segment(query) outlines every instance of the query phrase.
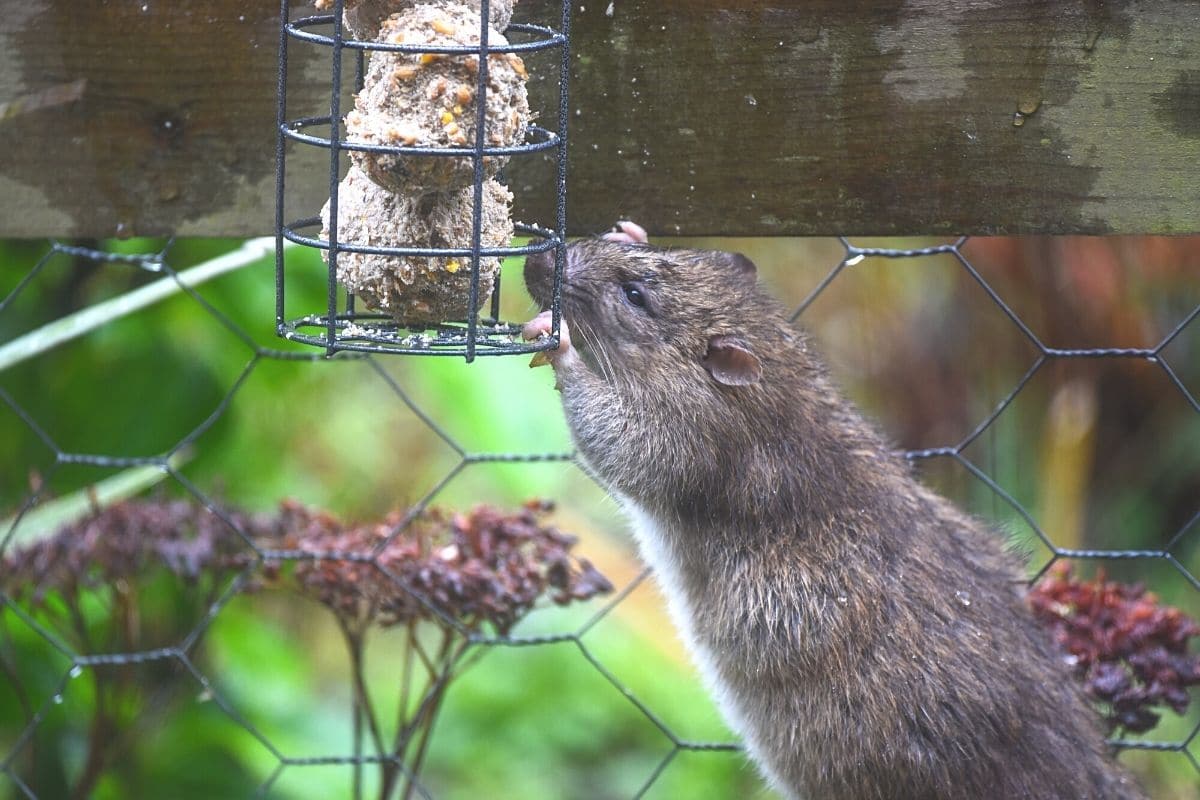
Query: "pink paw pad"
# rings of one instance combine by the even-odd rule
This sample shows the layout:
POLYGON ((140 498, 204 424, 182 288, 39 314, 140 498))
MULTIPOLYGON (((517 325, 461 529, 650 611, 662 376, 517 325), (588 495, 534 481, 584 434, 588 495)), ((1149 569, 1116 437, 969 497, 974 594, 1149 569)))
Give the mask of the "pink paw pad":
POLYGON ((648 235, 644 228, 631 221, 618 221, 614 226, 614 230, 602 235, 602 239, 613 242, 631 244, 644 244, 648 242, 648 235))
MULTIPOLYGON (((551 363, 557 357, 568 351, 571 345, 566 319, 560 319, 559 334, 559 346, 555 349, 536 352, 529 366, 536 367, 551 363)), ((548 310, 540 313, 522 327, 522 335, 525 340, 532 341, 552 334, 552 313, 548 310)))

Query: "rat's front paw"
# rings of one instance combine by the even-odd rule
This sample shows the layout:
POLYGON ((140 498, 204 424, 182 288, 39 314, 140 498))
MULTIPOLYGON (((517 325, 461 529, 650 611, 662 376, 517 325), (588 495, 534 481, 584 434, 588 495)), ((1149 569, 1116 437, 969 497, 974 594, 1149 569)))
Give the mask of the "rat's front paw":
MULTIPOLYGON (((538 351, 531 360, 530 367, 536 367, 548 364, 557 365, 560 359, 569 354, 573 355, 568 327, 565 319, 560 319, 559 334, 559 343, 557 349, 538 351)), ((553 335, 552 315, 550 311, 544 311, 524 325, 522 332, 523 338, 530 341, 553 335)))
POLYGON ((601 238, 607 241, 629 244, 644 244, 648 242, 648 235, 644 228, 631 221, 618 221, 611 232, 603 234, 601 238))

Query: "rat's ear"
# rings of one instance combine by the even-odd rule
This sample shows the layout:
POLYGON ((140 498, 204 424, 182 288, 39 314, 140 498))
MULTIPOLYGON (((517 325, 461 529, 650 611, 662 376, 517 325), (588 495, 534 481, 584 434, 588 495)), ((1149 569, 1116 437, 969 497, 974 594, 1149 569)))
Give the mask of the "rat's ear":
POLYGON ((757 268, 753 261, 741 253, 734 252, 714 251, 719 261, 739 279, 751 284, 757 280, 757 268))
POLYGON ((703 366, 719 383, 730 386, 750 385, 759 382, 762 374, 762 365, 760 360, 745 342, 731 336, 719 335, 709 338, 708 349, 702 360, 703 366))

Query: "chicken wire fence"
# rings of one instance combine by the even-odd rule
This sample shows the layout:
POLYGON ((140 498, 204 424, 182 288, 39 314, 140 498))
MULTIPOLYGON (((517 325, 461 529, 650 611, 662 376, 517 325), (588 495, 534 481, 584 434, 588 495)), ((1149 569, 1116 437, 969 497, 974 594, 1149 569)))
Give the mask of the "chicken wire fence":
MULTIPOLYGON (((236 730, 255 740, 268 755, 258 760, 260 774, 243 794, 287 797, 280 776, 320 768, 343 769, 346 795, 360 796, 381 785, 364 778, 364 769, 391 765, 390 787, 406 796, 435 797, 439 792, 423 780, 411 754, 393 752, 371 726, 355 693, 352 737, 316 756, 289 737, 267 732, 229 696, 237 666, 207 657, 202 644, 217 621, 255 599, 265 580, 288 565, 355 565, 357 583, 384 582, 395 603, 417 604, 425 621, 455 632, 461 645, 453 655, 454 669, 496 649, 567 646, 578 650, 577 670, 593 670, 611 690, 614 702, 625 703, 653 727, 661 747, 628 795, 650 796, 670 766, 686 753, 713 759, 741 759, 736 742, 697 740, 668 720, 669 713, 613 670, 592 644, 593 631, 648 579, 645 571, 604 597, 591 597, 587 620, 564 631, 526 635, 498 625, 472 627, 446 611, 446 600, 422 574, 401 572, 387 557, 387 548, 409 536, 441 494, 472 465, 483 463, 525 465, 572 461, 570 452, 483 452, 451 431, 384 367, 394 356, 345 352, 330 360, 321 353, 264 346, 243 321, 220 307, 197 289, 195 273, 172 266, 172 244, 154 253, 128 255, 53 242, 0 303, 0 325, 6 325, 37 283, 67 260, 73 270, 146 272, 156 280, 108 302, 147 303, 129 301, 137 293, 172 291, 188 298, 188 317, 230 333, 246 364, 200 424, 179 429, 177 441, 156 455, 75 451, 58 440, 61 420, 45 418, 36 398, 56 388, 22 386, 0 380, 0 407, 48 456, 42 463, 7 463, 3 472, 6 496, 24 495, 0 533, 5 572, 0 583, 0 687, 7 686, 10 713, 0 737, 0 795, 37 798, 69 796, 73 787, 55 781, 45 762, 57 758, 42 729, 65 707, 83 715, 88 701, 101 703, 99 688, 86 689, 88 676, 157 674, 156 683, 182 685, 194 693, 194 701, 170 712, 185 713, 193 704, 220 709, 216 734, 197 728, 197 747, 213 746, 236 730), (388 520, 386 535, 367 544, 353 539, 271 540, 261 518, 230 510, 217 486, 203 485, 189 477, 185 459, 240 401, 239 391, 254 374, 273 364, 288 370, 320 370, 348 360, 362 361, 383 379, 393 402, 411 409, 414 428, 385 432, 399 441, 424 426, 454 451, 454 463, 408 512, 388 520), (39 545, 24 538, 22 530, 51 499, 56 473, 83 467, 128 474, 139 469, 167 477, 170 485, 204 509, 194 535, 174 541, 174 549, 157 554, 161 561, 182 564, 201 558, 199 540, 219 534, 235 543, 223 557, 224 581, 187 583, 195 601, 196 620, 181 637, 137 649, 111 650, 87 639, 88 626, 117 613, 114 607, 65 608, 60 584, 37 587, 35 575, 50 575, 56 564, 43 562, 40 572, 14 572, 21 553, 39 545), (59 670, 31 678, 22 672, 23 647, 46 651, 59 670)), ((863 247, 841 238, 839 258, 794 309, 796 319, 867 260, 886 259, 920 264, 947 257, 1034 354, 1028 367, 964 436, 941 446, 907 450, 907 458, 920 463, 953 463, 1027 523, 1045 555, 1039 575, 1060 559, 1158 564, 1184 583, 1195 601, 1200 583, 1190 566, 1200 535, 1200 510, 1153 548, 1100 549, 1059 546, 1050 531, 969 450, 1003 420, 1033 380, 1057 362, 1135 361, 1157 372, 1197 420, 1200 404, 1188 381, 1194 379, 1194 348, 1182 339, 1195 336, 1200 304, 1186 312, 1152 346, 1058 348, 1045 341, 971 260, 967 238, 932 247, 913 249, 863 247)), ((76 797, 85 795, 140 750, 154 751, 154 729, 140 729, 130 741, 110 717, 93 716, 91 736, 124 742, 117 754, 75 753, 70 771, 76 797)), ((73 559, 75 588, 86 584, 92 558, 135 563, 136 541, 106 549, 93 534, 74 549, 45 550, 43 559, 73 559)), ((1193 727, 1170 739, 1130 738, 1115 741, 1118 748, 1161 751, 1164 758, 1185 759, 1200 774, 1195 746, 1199 728, 1193 727)), ((102 337, 112 322, 101 324, 84 310, 56 332, 58 343, 79 335, 102 337)), ((0 379, 13 371, 30 345, 27 336, 15 336, 0 347, 0 379)), ((107 500, 93 485, 86 504, 99 506, 107 500)), ((116 592, 113 603, 136 604, 139 597, 116 592)), ((610 788, 594 786, 593 796, 621 796, 610 788)), ((171 407, 147 407, 144 414, 171 415, 171 407)), ((313 518, 292 516, 282 524, 313 524, 313 518)), ((144 627, 163 608, 142 610, 144 627)), ((187 764, 167 764, 163 769, 187 771, 187 764)), ((442 685, 411 701, 418 706, 442 685)), ((268 680, 254 692, 276 692, 268 680)), ((492 796, 505 796, 504 786, 494 786, 492 796)), ((304 458, 303 454, 278 453, 278 458, 304 458)), ((178 509, 167 516, 181 526, 178 509)), ((502 426, 504 411, 492 423, 502 426)))

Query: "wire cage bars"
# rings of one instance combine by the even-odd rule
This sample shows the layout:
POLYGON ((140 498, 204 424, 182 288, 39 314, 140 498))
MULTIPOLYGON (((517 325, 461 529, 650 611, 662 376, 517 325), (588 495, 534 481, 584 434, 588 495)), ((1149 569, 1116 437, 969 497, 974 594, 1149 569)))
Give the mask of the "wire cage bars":
MULTIPOLYGON (((283 338, 325 348, 328 355, 341 351, 465 356, 530 353, 558 346, 560 285, 565 253, 570 3, 563 2, 558 28, 529 23, 508 23, 499 42, 489 27, 496 19, 488 13, 501 3, 478 0, 479 29, 466 43, 405 42, 403 34, 369 40, 346 27, 346 12, 358 4, 339 0, 327 3, 332 13, 292 17, 291 2, 282 0, 278 79, 276 217, 276 329, 283 338), (472 91, 460 86, 462 104, 453 105, 453 115, 473 117, 473 132, 450 143, 423 144, 413 135, 390 128, 383 144, 347 135, 343 106, 343 59, 348 49, 355 61, 354 91, 363 92, 368 57, 410 56, 422 65, 442 58, 467 68, 475 77, 472 91), (448 241, 436 231, 378 231, 366 219, 357 234, 345 235, 345 156, 394 161, 436 170, 455 161, 468 167, 468 180, 459 206, 447 214, 459 217, 469 241, 448 241), (488 78, 498 56, 518 57, 522 54, 558 51, 557 100, 552 127, 529 123, 516 143, 499 142, 488 134, 495 127, 488 95, 497 91, 488 78), (368 303, 339 283, 341 261, 372 258, 387 273, 441 262, 443 279, 450 272, 460 273, 444 291, 465 294, 456 301, 466 312, 446 319, 396 309, 383 314, 379 297, 368 303), (519 240, 488 241, 488 217, 502 213, 488 207, 488 172, 496 162, 534 156, 554 159, 556 215, 553 226, 519 221, 512 228, 519 240), (552 336, 530 343, 521 341, 519 325, 501 321, 499 259, 555 250, 552 336), (294 42, 328 48, 330 56, 329 114, 288 118, 288 53, 294 42), (329 202, 322 214, 290 219, 285 204, 289 142, 329 151, 329 202), (291 319, 285 303, 289 264, 284 252, 284 240, 321 250, 328 267, 326 307, 291 319)), ((390 208, 379 218, 395 218, 411 211, 438 193, 414 184, 411 192, 421 201, 407 210, 390 208)), ((397 286, 408 279, 394 276, 397 286)), ((391 77, 393 89, 400 68, 391 77)))

